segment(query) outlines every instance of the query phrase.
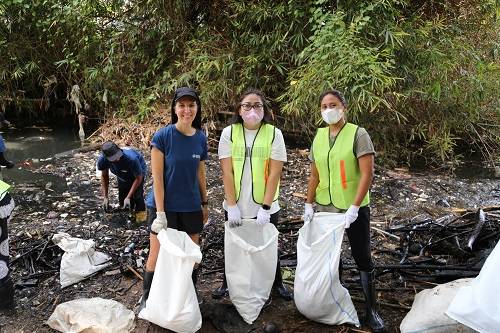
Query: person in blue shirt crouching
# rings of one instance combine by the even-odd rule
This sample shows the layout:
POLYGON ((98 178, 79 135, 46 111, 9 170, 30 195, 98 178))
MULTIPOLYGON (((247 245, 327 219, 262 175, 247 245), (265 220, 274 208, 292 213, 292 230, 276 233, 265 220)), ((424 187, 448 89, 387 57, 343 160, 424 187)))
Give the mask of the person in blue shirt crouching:
POLYGON ((116 175, 118 181, 119 205, 124 209, 134 210, 136 214, 136 222, 144 222, 146 217, 144 195, 144 181, 147 171, 146 163, 141 153, 131 148, 126 148, 120 149, 113 141, 107 141, 102 146, 102 153, 97 162, 97 169, 101 171, 101 187, 103 198, 103 207, 105 211, 109 211, 109 201, 108 197, 109 183, 109 171, 116 175))

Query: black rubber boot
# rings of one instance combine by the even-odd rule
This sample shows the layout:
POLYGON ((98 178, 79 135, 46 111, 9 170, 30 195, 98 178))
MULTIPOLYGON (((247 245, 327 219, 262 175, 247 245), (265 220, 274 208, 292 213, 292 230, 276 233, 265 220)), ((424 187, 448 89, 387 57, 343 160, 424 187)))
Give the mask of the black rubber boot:
POLYGON ((223 280, 221 286, 214 290, 213 290, 211 294, 213 299, 219 299, 227 295, 228 291, 227 281, 225 273, 223 275, 223 280))
POLYGON ((274 284, 273 282, 273 287, 278 293, 280 297, 286 301, 290 301, 293 300, 293 295, 291 291, 284 285, 282 278, 280 260, 278 259, 275 277, 274 284))
POLYGON ((192 279, 196 294, 198 302, 198 304, 202 304, 203 303, 203 299, 197 287, 197 283, 198 277, 199 268, 195 268, 192 272, 192 279))
POLYGON ((360 271, 360 278, 361 284, 365 298, 366 309, 365 320, 365 324, 369 326, 372 330, 374 332, 378 333, 385 332, 385 325, 383 320, 380 316, 377 311, 377 299, 375 287, 374 274, 374 270, 369 272, 365 271, 360 271))
POLYGON ((2 282, 0 282, 0 311, 9 310, 13 310, 14 308, 14 286, 11 278, 9 277, 2 282))
POLYGON ((139 312, 146 306, 146 302, 149 296, 149 294, 154 274, 154 271, 147 271, 145 270, 143 274, 143 294, 139 308, 139 312))

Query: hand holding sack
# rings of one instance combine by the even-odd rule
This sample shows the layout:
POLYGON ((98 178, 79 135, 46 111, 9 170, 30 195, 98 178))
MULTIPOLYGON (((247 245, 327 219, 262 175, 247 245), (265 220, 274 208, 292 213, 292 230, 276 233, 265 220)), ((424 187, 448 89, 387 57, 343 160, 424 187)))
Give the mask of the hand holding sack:
POLYGON ((304 223, 310 223, 314 215, 314 210, 312 204, 308 203, 305 203, 304 206, 304 213, 302 217, 304 221, 304 223))
POLYGON ((241 214, 241 213, 238 206, 234 205, 235 206, 228 206, 227 209, 228 221, 228 225, 231 229, 232 228, 238 227, 242 225, 241 214))
POLYGON ((156 212, 156 217, 153 222, 151 226, 151 230, 156 233, 158 234, 161 230, 166 229, 167 229, 168 222, 166 216, 165 212, 156 212))
POLYGON ((345 229, 349 228, 352 223, 356 220, 358 216, 359 206, 351 205, 344 215, 344 227, 345 229))
POLYGON ((258 212, 256 222, 257 225, 263 226, 270 222, 270 215, 271 217, 270 211, 269 209, 265 209, 262 207, 260 207, 258 212))

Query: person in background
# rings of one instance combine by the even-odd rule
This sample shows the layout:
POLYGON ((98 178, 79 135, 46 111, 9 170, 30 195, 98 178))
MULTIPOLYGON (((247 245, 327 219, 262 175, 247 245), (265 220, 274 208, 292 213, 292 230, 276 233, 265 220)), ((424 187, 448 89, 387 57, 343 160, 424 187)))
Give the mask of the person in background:
POLYGON ((136 216, 136 222, 145 222, 144 181, 147 171, 147 167, 144 159, 141 153, 131 148, 126 148, 120 149, 113 141, 107 141, 102 146, 102 153, 97 162, 97 169, 101 171, 101 187, 103 198, 103 208, 107 211, 110 209, 108 196, 109 184, 109 170, 118 178, 119 205, 124 209, 135 210, 136 216))
MULTIPOLYGON (((0 166, 4 166, 8 169, 12 168, 14 167, 14 163, 6 159, 5 154, 6 148, 4 140, 2 135, 0 133, 0 166)), ((10 126, 10 122, 7 121, 4 114, 0 112, 0 128, 4 127, 5 126, 10 126)))
POLYGON ((310 153, 311 166, 307 192, 307 197, 304 209, 304 223, 311 222, 314 215, 313 203, 316 202, 316 211, 323 212, 344 213, 344 223, 353 256, 360 273, 360 280, 366 303, 365 323, 375 332, 381 332, 385 331, 385 325, 376 308, 376 298, 374 269, 371 257, 370 240, 370 200, 369 189, 372 182, 374 170, 374 157, 375 153, 372 141, 365 129, 346 121, 347 103, 342 93, 336 90, 325 91, 319 98, 321 115, 328 126, 319 128, 313 141, 310 153))
MULTIPOLYGON (((242 218, 256 219, 257 224, 271 223, 277 226, 280 207, 278 202, 279 190, 279 182, 283 165, 287 160, 285 143, 281 131, 271 124, 272 118, 262 91, 251 89, 243 93, 235 110, 233 124, 223 129, 219 143, 218 152, 222 170, 225 198, 223 206, 229 227, 233 228, 242 225, 242 218)), ((279 255, 273 287, 283 299, 289 301, 293 299, 293 295, 283 283, 279 255)), ((212 298, 222 298, 228 291, 225 273, 222 285, 212 292, 212 298)))
MULTIPOLYGON (((12 212, 15 206, 14 201, 9 192, 10 186, 6 183, 0 180, 0 311, 7 310, 12 310, 14 307, 14 285, 10 276, 9 257, 9 248, 8 223, 12 212)), ((7 160, 4 155, 5 151, 5 144, 2 136, 0 134, 0 165, 4 166, 10 169, 15 165, 12 162, 7 160)), ((0 127, 3 125, 10 125, 5 119, 3 113, 0 113, 0 127)))
MULTIPOLYGON (((157 235, 162 229, 170 228, 186 232, 197 245, 200 241, 200 234, 208 218, 208 203, 206 185, 206 172, 205 161, 208 155, 207 137, 201 129, 201 101, 195 90, 188 87, 181 87, 175 91, 171 106, 171 124, 158 130, 153 136, 151 144, 151 165, 153 180, 153 189, 147 196, 147 220, 150 227, 150 249, 143 278, 143 295, 141 300, 140 309, 144 307, 148 298, 153 278, 160 247, 157 235)), ((200 304, 202 300, 196 287, 199 267, 195 266, 192 273, 192 279, 200 304)))

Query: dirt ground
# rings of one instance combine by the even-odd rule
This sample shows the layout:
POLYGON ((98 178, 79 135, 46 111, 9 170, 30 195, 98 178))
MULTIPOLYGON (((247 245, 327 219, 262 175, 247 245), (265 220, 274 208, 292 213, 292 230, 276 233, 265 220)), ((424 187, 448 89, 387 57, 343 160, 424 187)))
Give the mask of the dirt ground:
MULTIPOLYGON (((17 207, 9 226, 11 255, 14 261, 12 275, 16 285, 16 311, 0 314, 0 332, 55 332, 44 323, 58 304, 78 298, 97 297, 114 299, 133 311, 142 293, 142 282, 129 271, 122 274, 119 270, 119 258, 124 248, 132 242, 136 243, 135 252, 138 258, 147 258, 148 235, 146 227, 127 223, 124 214, 108 215, 100 211, 99 180, 95 173, 95 161, 99 153, 92 151, 28 166, 34 181, 29 184, 15 184, 14 193, 17 207), (113 264, 105 270, 83 281, 64 289, 60 288, 58 271, 61 252, 56 247, 46 246, 47 250, 40 250, 56 231, 65 231, 73 236, 95 240, 97 249, 113 256, 113 264), (48 182, 44 174, 56 175, 61 180, 48 182), (38 244, 37 250, 29 253, 38 244)), ((457 179, 450 175, 436 172, 412 173, 405 169, 388 170, 377 167, 372 193, 372 251, 377 274, 381 316, 385 319, 389 332, 398 332, 401 321, 410 308, 416 292, 436 285, 435 270, 426 270, 412 273, 386 267, 398 264, 403 260, 414 263, 424 259, 431 264, 444 262, 449 265, 473 264, 479 269, 484 257, 475 254, 487 252, 498 239, 498 234, 479 242, 475 253, 457 253, 444 241, 420 254, 404 242, 405 234, 394 231, 395 227, 410 225, 427 218, 435 221, 448 216, 463 216, 463 209, 474 211, 480 207, 498 206, 500 201, 500 179, 457 179)), ((285 302, 274 295, 270 306, 264 309, 254 325, 244 325, 228 299, 214 301, 209 294, 221 282, 223 262, 223 212, 222 207, 223 189, 216 155, 212 151, 208 161, 208 184, 210 207, 210 220, 203 233, 202 251, 203 255, 202 268, 199 286, 204 300, 202 307, 203 326, 200 332, 261 332, 265 324, 274 323, 281 332, 369 332, 367 327, 358 328, 346 325, 330 326, 314 323, 300 314, 292 302, 285 302)), ((293 288, 293 271, 295 266, 298 223, 302 210, 308 171, 307 150, 289 150, 289 161, 285 167, 281 184, 281 206, 280 245, 288 284, 293 288)), ((344 239, 342 261, 344 267, 343 282, 353 298, 359 317, 363 317, 364 305, 356 269, 350 254, 348 241, 344 239)), ((158 332, 165 331, 137 318, 135 332, 158 332)), ((452 278, 449 275, 443 277, 443 282, 452 278)))

